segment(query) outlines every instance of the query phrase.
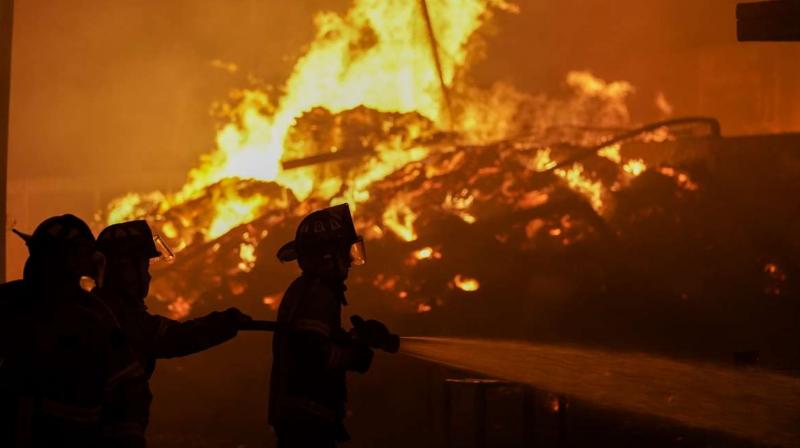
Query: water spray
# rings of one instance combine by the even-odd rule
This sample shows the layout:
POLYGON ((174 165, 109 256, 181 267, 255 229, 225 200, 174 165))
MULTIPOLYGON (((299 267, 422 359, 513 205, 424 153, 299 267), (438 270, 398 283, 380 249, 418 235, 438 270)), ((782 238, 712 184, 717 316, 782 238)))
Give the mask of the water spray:
POLYGON ((686 426, 719 431, 761 443, 786 446, 800 446, 800 379, 764 371, 727 368, 708 364, 676 360, 640 353, 617 353, 603 350, 508 341, 449 338, 403 337, 400 353, 454 368, 531 386, 581 399, 599 406, 668 419, 686 426))
MULTIPOLYGON (((705 363, 674 360, 642 353, 629 353, 512 341, 457 338, 401 337, 389 334, 391 341, 389 352, 402 354, 456 369, 473 372, 570 396, 604 407, 667 419, 689 427, 718 431, 762 443, 785 446, 800 446, 800 378, 752 369, 733 369, 705 363)), ((272 321, 253 321, 242 326, 241 330, 274 331, 279 324, 272 321)))

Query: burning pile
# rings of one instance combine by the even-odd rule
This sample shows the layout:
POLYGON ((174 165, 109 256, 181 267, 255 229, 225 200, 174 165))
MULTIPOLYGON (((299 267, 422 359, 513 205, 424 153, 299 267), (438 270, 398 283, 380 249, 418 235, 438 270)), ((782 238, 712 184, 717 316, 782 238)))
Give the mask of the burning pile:
MULTIPOLYGON (((566 98, 527 95, 501 83, 483 90, 469 84, 466 70, 480 48, 481 26, 499 10, 513 12, 516 7, 502 0, 359 0, 344 14, 323 13, 316 16, 317 34, 276 101, 258 87, 238 91, 233 103, 220 108, 224 121, 217 135, 217 150, 204 157, 180 192, 131 194, 109 205, 108 223, 145 216, 179 253, 177 261, 154 274, 153 295, 176 318, 218 307, 216 300, 236 300, 238 306, 275 308, 294 271, 278 264, 273 256, 282 243, 291 239, 299 218, 314 209, 348 201, 372 256, 366 267, 353 272, 353 289, 375 313, 391 310, 396 319, 428 317, 445 308, 463 311, 459 324, 435 326, 437 332, 458 331, 511 314, 524 322, 517 329, 535 327, 538 335, 556 335, 553 301, 570 296, 572 303, 559 302, 558 313, 594 310, 621 318, 644 296, 651 306, 703 296, 713 298, 744 291, 739 280, 724 288, 704 280, 718 259, 727 257, 724 278, 755 279, 746 286, 761 296, 765 280, 772 292, 786 290, 783 262, 752 249, 734 257, 708 241, 732 215, 718 205, 712 218, 707 211, 720 198, 701 179, 706 170, 700 165, 673 166, 630 154, 612 137, 632 126, 625 101, 634 88, 626 82, 606 82, 586 72, 569 72, 566 83, 570 90, 566 98), (536 312, 523 304, 538 301, 536 312)), ((626 137, 645 142, 669 142, 686 135, 669 127, 655 126, 626 137)), ((649 326, 645 332, 661 333, 661 328, 649 326)))

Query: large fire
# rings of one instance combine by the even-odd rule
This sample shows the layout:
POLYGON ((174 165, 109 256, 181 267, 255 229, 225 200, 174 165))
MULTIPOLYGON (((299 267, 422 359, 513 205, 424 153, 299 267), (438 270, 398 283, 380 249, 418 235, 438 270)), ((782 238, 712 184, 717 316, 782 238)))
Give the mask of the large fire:
MULTIPOLYGON (((108 216, 110 222, 123 220, 141 213, 141 207, 155 199, 161 212, 205 194, 208 187, 226 179, 250 179, 274 182, 290 189, 299 200, 313 195, 329 199, 335 195, 356 203, 366 196, 369 184, 384 177, 406 163, 424 158, 429 148, 409 146, 408 142, 422 137, 423 131, 415 122, 404 127, 405 136, 379 142, 373 149, 376 155, 348 179, 331 179, 312 169, 282 170, 281 160, 309 156, 316 147, 303 136, 294 136, 291 131, 303 115, 321 107, 334 114, 361 106, 383 112, 417 113, 425 119, 419 122, 437 129, 446 129, 449 124, 437 72, 432 62, 432 48, 426 35, 425 23, 420 20, 420 2, 413 0, 358 0, 345 14, 319 13, 315 19, 317 33, 306 54, 298 60, 280 98, 273 101, 264 90, 244 89, 235 93, 237 103, 225 109, 229 122, 218 131, 215 151, 203 158, 200 165, 189 173, 189 180, 178 193, 150 198, 131 194, 113 204, 108 216)), ((510 5, 501 0, 432 0, 427 2, 435 31, 437 51, 446 56, 442 58, 442 74, 445 85, 452 85, 458 73, 469 62, 471 37, 497 8, 512 9, 510 5)), ((253 220, 261 209, 270 205, 267 199, 259 195, 243 198, 235 191, 226 189, 217 201, 214 220, 206 226, 196 227, 209 239, 215 239, 237 225, 253 220)), ((349 149, 333 146, 322 150, 332 152, 349 149)))
MULTIPOLYGON (((614 176, 602 175, 580 163, 556 167, 570 152, 562 147, 565 141, 575 148, 604 141, 612 130, 631 126, 626 101, 634 88, 626 82, 606 82, 587 72, 570 72, 565 82, 571 93, 565 100, 529 95, 501 83, 486 89, 469 84, 467 70, 480 53, 481 28, 497 11, 516 12, 515 6, 503 0, 357 0, 345 14, 321 13, 315 17, 316 35, 276 99, 264 89, 251 87, 233 93, 231 103, 220 108, 224 121, 216 136, 216 149, 203 157, 180 191, 169 193, 129 194, 111 203, 105 218, 110 223, 146 216, 177 250, 214 242, 235 229, 259 219, 268 226, 249 229, 236 245, 237 261, 230 272, 214 273, 212 283, 224 284, 224 277, 254 269, 259 241, 271 231, 269 226, 307 213, 314 207, 347 201, 357 210, 359 230, 369 239, 382 239, 388 234, 406 243, 418 240, 420 216, 435 208, 470 225, 482 219, 483 203, 494 200, 520 211, 546 205, 554 192, 552 185, 534 180, 536 174, 552 171, 565 187, 584 198, 599 216, 609 209, 608 195, 648 169, 641 159, 624 160, 617 145, 610 145, 599 154, 618 168, 614 176), (502 176, 499 192, 487 193, 480 183, 502 176), (500 164, 513 164, 518 168, 505 172, 500 164), (464 181, 451 181, 459 171, 464 181)), ((537 218, 524 227, 529 239, 543 231, 566 245, 581 235, 567 215, 554 224, 537 218)), ((196 298, 170 292, 162 294, 174 317, 186 316, 196 298)), ((442 252, 428 245, 412 253, 412 263, 442 259, 442 252)), ((479 289, 479 280, 459 275, 451 283, 464 292, 479 289)), ((676 181, 688 188, 695 184, 675 168, 667 168, 676 181)), ((237 295, 243 292, 241 284, 232 281, 230 291, 237 295)), ((415 302, 418 312, 431 311, 429 303, 415 302)), ((650 139, 669 139, 669 132, 655 132, 650 139)), ((273 307, 277 296, 269 296, 264 303, 273 307)), ((206 249, 216 254, 220 241, 206 249)), ((398 296, 406 299, 410 293, 400 289, 398 296)))

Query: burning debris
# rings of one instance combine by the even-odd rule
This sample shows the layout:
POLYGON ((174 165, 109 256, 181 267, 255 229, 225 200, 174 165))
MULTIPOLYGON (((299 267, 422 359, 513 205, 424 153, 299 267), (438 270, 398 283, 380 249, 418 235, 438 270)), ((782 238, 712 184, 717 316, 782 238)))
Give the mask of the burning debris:
MULTIPOLYGON (((485 90, 470 84, 465 73, 479 46, 481 25, 498 11, 515 9, 502 0, 428 1, 430 19, 442 59, 440 74, 433 63, 426 26, 416 1, 377 2, 360 0, 344 15, 327 13, 317 16, 318 35, 298 64, 277 101, 256 86, 237 93, 232 103, 219 108, 223 123, 217 134, 217 150, 203 158, 180 192, 131 194, 111 204, 105 218, 110 222, 145 216, 179 253, 176 261, 155 273, 152 294, 172 316, 182 317, 214 307, 221 300, 274 311, 292 274, 273 259, 281 241, 289 240, 300 217, 315 209, 347 201, 353 208, 357 226, 378 261, 353 272, 352 288, 375 313, 385 312, 408 327, 433 332, 497 332, 496 318, 508 323, 499 330, 513 336, 570 338, 590 332, 602 315, 620 330, 607 343, 623 342, 630 331, 646 346, 660 348, 667 333, 679 346, 692 347, 705 324, 733 328, 705 340, 712 345, 733 332, 751 338, 725 309, 728 297, 741 297, 737 311, 746 316, 763 296, 779 297, 797 289, 794 260, 785 247, 796 247, 796 240, 779 221, 793 222, 792 212, 770 205, 761 194, 791 194, 791 176, 774 176, 764 182, 763 170, 742 177, 747 162, 762 168, 762 156, 739 150, 736 165, 721 148, 738 144, 721 138, 719 124, 710 119, 678 119, 635 129, 625 101, 635 89, 627 82, 606 82, 584 71, 567 74, 568 94, 560 99, 526 94, 500 83, 485 90), (660 310, 663 322, 656 325, 641 317, 645 306, 660 310), (715 317, 702 325, 689 317, 694 306, 715 317), (776 219, 755 224, 745 216, 761 213, 776 219), (461 314, 457 323, 446 317, 455 311, 461 314), (584 325, 559 325, 579 318, 584 325), (684 326, 676 335, 668 325, 684 326)), ((776 149, 772 152, 794 163, 797 159, 776 149)))

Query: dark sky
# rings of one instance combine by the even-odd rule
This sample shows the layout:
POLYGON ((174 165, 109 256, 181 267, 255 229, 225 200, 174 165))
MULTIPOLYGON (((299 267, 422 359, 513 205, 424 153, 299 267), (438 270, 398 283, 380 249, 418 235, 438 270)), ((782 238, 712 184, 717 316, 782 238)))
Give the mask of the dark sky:
MULTIPOLYGON (((230 89, 245 85, 248 72, 279 86, 312 35, 312 14, 322 8, 342 10, 349 3, 345 0, 114 0, 27 0, 16 2, 13 55, 9 169, 9 208, 11 220, 27 231, 47 215, 72 211, 87 217, 111 197, 126 191, 177 188, 200 155, 213 147, 214 123, 208 112, 212 101, 224 99, 230 89), (242 70, 233 75, 210 66, 215 59, 237 63, 242 70)), ((735 0, 520 0, 520 15, 499 14, 488 48, 488 59, 472 70, 477 83, 507 80, 525 91, 560 93, 567 70, 588 69, 607 79, 627 79, 638 87, 634 102, 634 118, 643 121, 654 118, 653 97, 661 89, 676 107, 676 114, 713 114, 723 119, 723 129, 730 133, 800 130, 800 111, 796 100, 800 95, 800 52, 796 44, 736 44, 735 39, 735 0)), ((11 245, 11 273, 16 275, 23 249, 15 240, 11 245)))

